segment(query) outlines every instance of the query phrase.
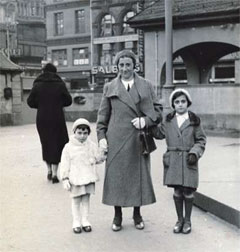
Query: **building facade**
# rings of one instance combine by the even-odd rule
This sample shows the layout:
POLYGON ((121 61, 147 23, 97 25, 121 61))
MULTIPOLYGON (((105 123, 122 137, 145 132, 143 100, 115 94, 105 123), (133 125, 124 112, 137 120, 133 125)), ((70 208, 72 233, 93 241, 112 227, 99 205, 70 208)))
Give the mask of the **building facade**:
POLYGON ((46 6, 47 50, 47 56, 46 60, 52 62, 57 67, 59 75, 69 84, 69 88, 73 90, 80 90, 89 89, 91 70, 91 37, 90 14, 90 0, 83 0, 79 1, 75 0, 71 1, 67 0, 46 0, 46 6))
POLYGON ((188 89, 192 96, 193 102, 192 109, 202 116, 205 128, 213 129, 240 130, 240 116, 239 112, 240 102, 240 60, 239 47, 240 43, 239 36, 240 32, 239 15, 240 6, 238 0, 229 1, 217 0, 197 0, 191 1, 179 0, 175 0, 172 7, 173 17, 173 83, 170 85, 166 85, 165 70, 166 59, 165 48, 166 44, 165 33, 165 22, 164 1, 160 0, 140 13, 129 22, 132 28, 144 29, 145 39, 145 48, 144 52, 145 58, 145 76, 155 84, 158 91, 159 98, 161 98, 165 106, 165 110, 169 111, 168 101, 169 93, 177 87, 182 87, 188 89))
POLYGON ((2 0, 0 3, 0 47, 5 55, 12 61, 21 67, 22 71, 19 81, 19 87, 21 87, 20 97, 22 113, 18 121, 20 123, 26 123, 35 121, 35 111, 29 109, 26 103, 26 100, 32 86, 33 81, 41 72, 41 63, 46 57, 46 38, 45 15, 44 8, 45 4, 43 0, 2 0))

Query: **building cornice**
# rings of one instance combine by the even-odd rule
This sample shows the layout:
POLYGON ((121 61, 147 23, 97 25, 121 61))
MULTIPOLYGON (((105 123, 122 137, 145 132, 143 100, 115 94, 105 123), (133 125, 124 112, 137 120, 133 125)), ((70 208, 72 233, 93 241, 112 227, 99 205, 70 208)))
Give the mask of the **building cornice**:
POLYGON ((82 36, 80 37, 75 37, 63 38, 49 39, 48 38, 46 42, 47 46, 59 46, 70 45, 74 45, 76 44, 80 46, 80 44, 89 43, 91 42, 91 37, 89 36, 82 36))
POLYGON ((58 3, 46 5, 45 9, 47 10, 45 11, 54 11, 72 8, 74 8, 86 6, 90 6, 90 1, 88 0, 82 0, 80 1, 74 1, 70 2, 58 3))

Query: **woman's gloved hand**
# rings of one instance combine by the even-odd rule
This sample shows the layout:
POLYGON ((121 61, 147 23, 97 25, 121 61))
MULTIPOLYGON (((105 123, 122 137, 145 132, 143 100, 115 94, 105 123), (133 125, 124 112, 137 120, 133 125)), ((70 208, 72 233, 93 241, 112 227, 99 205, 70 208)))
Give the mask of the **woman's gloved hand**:
POLYGON ((99 147, 101 152, 106 153, 108 152, 108 147, 107 140, 104 138, 100 140, 99 143, 99 147))
POLYGON ((198 159, 196 155, 192 153, 189 153, 187 157, 187 162, 189 165, 193 165, 197 163, 198 159))
POLYGON ((69 181, 69 179, 65 179, 64 181, 63 179, 63 188, 68 191, 71 189, 71 185, 69 181))
POLYGON ((146 125, 145 119, 142 117, 136 117, 138 118, 134 118, 131 122, 135 128, 139 129, 143 129, 146 125))

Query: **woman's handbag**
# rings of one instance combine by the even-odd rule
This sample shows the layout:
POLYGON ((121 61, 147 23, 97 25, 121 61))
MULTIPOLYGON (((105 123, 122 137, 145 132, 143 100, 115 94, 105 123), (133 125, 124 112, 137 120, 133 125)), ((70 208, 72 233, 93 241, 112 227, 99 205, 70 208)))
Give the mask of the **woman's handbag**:
POLYGON ((141 128, 141 123, 140 125, 140 137, 141 149, 141 153, 144 155, 148 155, 152 152, 157 149, 155 142, 153 138, 149 132, 148 128, 145 129, 145 130, 141 128))

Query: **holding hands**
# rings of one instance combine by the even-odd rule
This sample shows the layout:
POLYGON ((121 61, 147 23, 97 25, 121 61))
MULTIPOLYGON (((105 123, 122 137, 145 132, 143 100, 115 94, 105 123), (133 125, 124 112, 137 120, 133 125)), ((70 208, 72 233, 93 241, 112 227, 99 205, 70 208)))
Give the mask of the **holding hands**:
POLYGON ((131 121, 134 127, 138 129, 143 129, 146 125, 145 119, 142 117, 138 117, 136 118, 135 118, 131 121))
POLYGON ((189 165, 193 165, 197 163, 198 159, 196 155, 192 153, 189 153, 187 159, 187 161, 189 165))

